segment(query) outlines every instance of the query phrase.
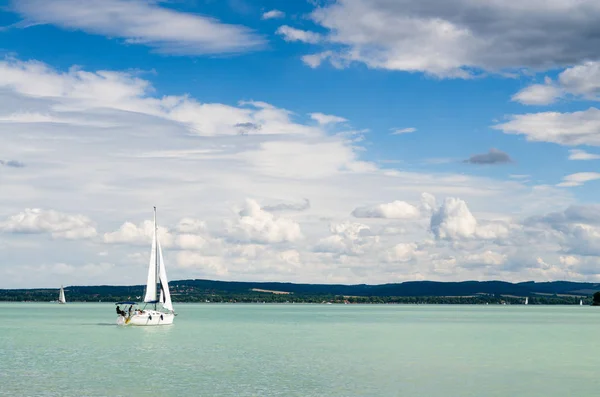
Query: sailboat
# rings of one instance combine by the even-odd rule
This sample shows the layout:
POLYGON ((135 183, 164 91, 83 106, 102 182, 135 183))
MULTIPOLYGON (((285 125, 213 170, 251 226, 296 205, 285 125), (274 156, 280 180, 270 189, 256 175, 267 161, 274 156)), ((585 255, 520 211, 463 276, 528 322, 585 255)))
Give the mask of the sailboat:
POLYGON ((528 297, 526 297, 525 300, 524 304, 527 305, 528 305, 528 297))
POLYGON ((579 305, 582 306, 583 305, 583 301, 581 298, 580 301, 579 305))
POLYGON ((144 306, 140 309, 137 302, 117 302, 117 325, 124 325, 147 326, 167 325, 172 324, 176 315, 174 311, 171 299, 163 256, 161 246, 158 237, 158 233, 156 217, 156 207, 154 207, 154 228, 151 254, 149 264, 145 293, 143 302, 144 306), (146 309, 147 305, 151 305, 151 309, 146 309), (156 295, 159 290, 160 292, 159 296, 156 295), (123 310, 121 305, 125 305, 123 310))
POLYGON ((66 302, 64 290, 62 285, 59 292, 58 304, 65 304, 66 302))

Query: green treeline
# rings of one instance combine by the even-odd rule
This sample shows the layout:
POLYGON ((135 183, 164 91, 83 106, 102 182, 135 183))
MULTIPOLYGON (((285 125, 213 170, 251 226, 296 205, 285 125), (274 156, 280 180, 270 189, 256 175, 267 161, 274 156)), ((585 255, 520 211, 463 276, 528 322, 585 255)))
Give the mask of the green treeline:
MULTIPOLYGON (((459 283, 434 283, 426 282, 410 285, 406 288, 407 283, 376 286, 305 285, 285 283, 249 283, 223 282, 204 280, 184 280, 169 283, 173 302, 248 303, 309 303, 366 304, 524 304, 524 296, 528 296, 530 305, 542 304, 547 305, 557 304, 576 305, 583 299, 583 305, 591 305, 593 301, 588 285, 586 291, 578 282, 574 287, 565 282, 554 283, 527 283, 515 284, 498 282, 482 283, 473 282, 459 283), (284 293, 257 292, 253 288, 275 291, 288 292, 284 293), (441 295, 450 291, 455 295, 441 295), (468 294, 464 293, 474 290, 479 292, 468 294), (536 288, 543 290, 537 293, 536 288), (414 295, 404 295, 409 292, 414 295)), ((144 286, 71 286, 65 288, 67 302, 94 302, 141 301, 144 291, 144 286)), ((16 289, 14 290, 0 290, 0 301, 22 302, 27 301, 44 302, 57 301, 58 289, 16 289)), ((600 292, 594 295, 595 304, 600 306, 600 292)))

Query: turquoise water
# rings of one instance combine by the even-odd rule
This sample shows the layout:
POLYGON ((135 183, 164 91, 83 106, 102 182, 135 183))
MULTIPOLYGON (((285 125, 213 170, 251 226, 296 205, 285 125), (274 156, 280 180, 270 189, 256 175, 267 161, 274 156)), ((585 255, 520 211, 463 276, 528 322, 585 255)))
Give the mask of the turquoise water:
POLYGON ((113 304, 66 304, 0 303, 0 395, 7 396, 311 396, 437 396, 595 396, 599 392, 600 346, 596 339, 600 329, 600 308, 572 306, 532 306, 278 305, 178 304, 175 325, 164 327, 116 327, 113 304))

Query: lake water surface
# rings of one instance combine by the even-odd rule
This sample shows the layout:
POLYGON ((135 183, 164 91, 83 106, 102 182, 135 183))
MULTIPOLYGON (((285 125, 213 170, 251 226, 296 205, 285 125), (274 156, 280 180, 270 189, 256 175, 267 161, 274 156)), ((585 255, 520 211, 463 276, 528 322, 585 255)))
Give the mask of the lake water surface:
POLYGON ((600 308, 575 306, 311 305, 178 304, 175 325, 162 327, 116 327, 114 304, 77 304, 0 303, 0 396, 242 396, 300 396, 304 397, 363 396, 461 396, 596 396, 600 391, 600 346, 596 337, 600 332, 600 308))

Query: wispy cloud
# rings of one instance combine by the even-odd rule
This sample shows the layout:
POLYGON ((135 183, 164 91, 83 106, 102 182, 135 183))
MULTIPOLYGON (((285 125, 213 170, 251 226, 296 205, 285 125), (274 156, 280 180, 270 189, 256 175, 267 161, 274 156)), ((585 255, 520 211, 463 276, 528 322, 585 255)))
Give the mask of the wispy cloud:
POLYGON ((569 175, 568 175, 563 178, 563 182, 560 183, 556 186, 563 187, 571 187, 580 186, 587 182, 600 179, 600 173, 596 172, 581 172, 569 175))
POLYGON ((571 160, 593 160, 600 159, 600 155, 596 154, 589 153, 583 150, 574 149, 569 151, 569 155, 568 159, 571 160))
POLYGON ((12 9, 24 17, 29 24, 42 23, 52 24, 67 29, 75 29, 90 33, 125 39, 127 43, 145 45, 153 48, 158 52, 175 55, 193 55, 244 52, 260 48, 265 45, 265 39, 247 27, 223 23, 216 19, 190 13, 181 12, 159 6, 156 1, 128 0, 88 0, 84 2, 76 0, 21 0, 13 2, 12 9))
POLYGON ((392 129, 392 135, 397 135, 415 132, 417 131, 417 129, 412 127, 408 127, 410 128, 396 129, 392 129))

